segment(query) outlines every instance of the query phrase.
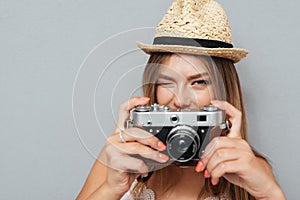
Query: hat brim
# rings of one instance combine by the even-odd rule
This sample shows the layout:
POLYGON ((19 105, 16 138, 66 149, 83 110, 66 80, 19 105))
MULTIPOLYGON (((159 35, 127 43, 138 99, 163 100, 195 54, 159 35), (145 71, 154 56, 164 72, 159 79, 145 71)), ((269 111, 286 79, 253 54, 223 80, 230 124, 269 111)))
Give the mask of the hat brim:
POLYGON ((146 53, 149 54, 156 52, 163 52, 182 53, 200 55, 212 56, 217 57, 226 58, 231 60, 235 63, 239 62, 242 59, 247 56, 248 52, 248 50, 240 48, 213 48, 197 47, 191 46, 171 45, 161 45, 145 44, 141 42, 137 41, 137 46, 146 53))

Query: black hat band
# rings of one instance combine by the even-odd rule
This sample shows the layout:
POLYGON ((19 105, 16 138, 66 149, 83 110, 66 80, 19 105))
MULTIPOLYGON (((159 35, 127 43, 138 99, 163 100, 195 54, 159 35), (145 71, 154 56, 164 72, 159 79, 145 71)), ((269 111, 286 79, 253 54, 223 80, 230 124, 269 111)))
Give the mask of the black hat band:
POLYGON ((172 45, 191 46, 197 47, 214 48, 233 48, 233 45, 225 42, 213 40, 201 39, 192 38, 174 37, 168 37, 164 36, 162 37, 158 37, 154 38, 153 45, 172 45))

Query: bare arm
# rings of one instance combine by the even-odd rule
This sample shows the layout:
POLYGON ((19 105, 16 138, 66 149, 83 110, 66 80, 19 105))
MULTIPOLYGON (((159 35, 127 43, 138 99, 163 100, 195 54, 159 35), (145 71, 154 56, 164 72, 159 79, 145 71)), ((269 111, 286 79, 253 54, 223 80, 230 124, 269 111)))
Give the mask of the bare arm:
POLYGON ((79 200, 87 199, 87 198, 103 184, 106 179, 107 171, 107 167, 103 164, 97 160, 96 160, 91 170, 83 187, 76 199, 79 200))
POLYGON ((156 137, 144 130, 139 128, 129 128, 124 131, 124 125, 129 116, 129 111, 136 106, 147 104, 150 98, 136 97, 120 105, 117 126, 114 133, 107 138, 106 142, 90 172, 86 181, 76 200, 89 199, 89 200, 96 199, 118 200, 129 190, 133 182, 140 174, 144 174, 149 172, 149 169, 143 160, 132 156, 132 155, 136 155, 159 162, 164 163, 168 161, 168 156, 164 156, 159 152, 165 150, 165 145, 156 137), (120 136, 123 131, 123 141, 120 136))

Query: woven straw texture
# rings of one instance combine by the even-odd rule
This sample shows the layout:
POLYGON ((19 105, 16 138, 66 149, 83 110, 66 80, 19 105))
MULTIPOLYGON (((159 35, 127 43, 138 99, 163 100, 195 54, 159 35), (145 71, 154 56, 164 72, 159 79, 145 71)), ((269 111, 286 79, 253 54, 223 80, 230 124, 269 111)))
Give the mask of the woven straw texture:
MULTIPOLYGON (((210 0, 175 0, 168 10, 159 24, 157 25, 154 37, 178 37, 202 39, 226 42, 226 43, 233 44, 231 35, 231 31, 227 16, 223 9, 217 2, 210 0)), ((193 54, 214 56, 227 58, 237 62, 246 56, 248 52, 247 50, 239 48, 209 48, 178 45, 169 45, 159 44, 161 45, 144 44, 140 42, 137 42, 138 47, 142 49, 145 53, 158 52, 190 53, 193 54)))

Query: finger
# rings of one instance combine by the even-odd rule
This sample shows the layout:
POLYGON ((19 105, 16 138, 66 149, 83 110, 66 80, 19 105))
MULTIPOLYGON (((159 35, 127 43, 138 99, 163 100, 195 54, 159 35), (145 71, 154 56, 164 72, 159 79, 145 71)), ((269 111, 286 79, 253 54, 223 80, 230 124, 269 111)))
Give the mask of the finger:
POLYGON ((235 149, 242 148, 246 148, 242 146, 245 144, 240 144, 244 142, 241 139, 225 137, 219 136, 221 137, 216 137, 210 141, 206 147, 205 147, 203 155, 201 157, 201 161, 204 162, 210 159, 213 154, 219 149, 224 148, 231 148, 235 149))
POLYGON ((225 111, 225 113, 229 116, 229 120, 232 125, 230 132, 228 135, 230 137, 236 137, 241 138, 240 129, 241 131, 241 124, 242 116, 241 111, 240 111, 232 105, 229 103, 225 101, 221 101, 215 100, 210 102, 212 103, 212 104, 220 109, 225 111))
POLYGON ((209 160, 207 164, 206 169, 209 171, 207 172, 212 172, 215 168, 221 164, 221 163, 229 161, 237 160, 243 156, 244 154, 240 151, 235 150, 237 149, 231 149, 225 148, 227 149, 220 149, 214 153, 210 159, 209 160))
POLYGON ((218 164, 213 170, 209 172, 211 179, 212 184, 215 185, 219 182, 219 179, 227 174, 233 174, 237 173, 240 168, 240 164, 241 165, 238 161, 239 160, 232 160, 224 162, 218 164))
POLYGON ((167 155, 163 154, 158 151, 156 151, 149 147, 136 142, 130 142, 126 143, 123 143, 119 145, 121 153, 123 154, 132 155, 138 155, 144 158, 150 159, 158 162, 163 163, 167 162, 169 159, 169 157, 167 155))
MULTIPOLYGON (((127 142, 138 142, 144 145, 149 146, 154 149, 156 149, 162 151, 166 149, 166 147, 164 143, 160 141, 157 137, 154 136, 150 133, 142 129, 133 127, 135 128, 133 128, 127 129, 117 134, 122 134, 123 139, 127 142)), ((121 141, 119 135, 117 135, 115 136, 117 141, 121 141)))
POLYGON ((208 145, 206 147, 203 154, 200 159, 196 166, 195 170, 196 172, 200 172, 204 170, 205 169, 208 162, 217 150, 223 148, 236 148, 236 141, 233 140, 233 139, 226 137, 215 137, 214 139, 210 141, 208 145))
POLYGON ((124 125, 126 121, 127 120, 129 119, 129 115, 130 115, 129 111, 135 107, 140 105, 144 105, 148 103, 150 99, 151 98, 145 97, 134 97, 125 102, 120 105, 119 110, 118 116, 117 125, 115 132, 117 132, 120 130, 125 130, 124 125))
POLYGON ((246 152, 252 152, 250 145, 244 140, 242 139, 233 138, 225 137, 215 137, 206 147, 203 154, 200 159, 196 166, 195 170, 196 172, 200 172, 204 170, 207 166, 208 161, 212 158, 215 153, 216 152, 223 149, 232 149, 234 150, 233 154, 236 151, 240 150, 246 152))
POLYGON ((131 173, 145 173, 149 172, 149 170, 146 164, 142 160, 132 157, 128 155, 118 155, 120 156, 115 156, 112 158, 111 159, 110 168, 114 169, 118 171, 126 172, 131 173))

